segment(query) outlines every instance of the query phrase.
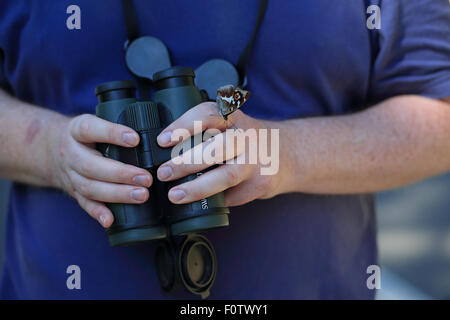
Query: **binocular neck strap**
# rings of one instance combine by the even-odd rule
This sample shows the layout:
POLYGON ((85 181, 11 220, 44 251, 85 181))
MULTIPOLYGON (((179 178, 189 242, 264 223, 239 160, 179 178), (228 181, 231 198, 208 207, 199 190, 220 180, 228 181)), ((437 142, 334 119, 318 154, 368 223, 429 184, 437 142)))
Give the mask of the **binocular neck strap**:
POLYGON ((129 44, 133 41, 139 37, 139 29, 137 16, 136 11, 133 0, 122 0, 122 7, 125 21, 128 41, 128 45, 129 44))
MULTIPOLYGON (((259 0, 259 2, 257 18, 253 32, 251 36, 246 45, 241 53, 237 63, 236 68, 239 74, 241 86, 244 81, 246 74, 246 70, 253 46, 267 9, 268 0, 259 0)), ((125 21, 127 33, 128 43, 129 44, 133 41, 139 37, 139 29, 137 16, 136 11, 133 0, 122 0, 122 5, 125 21)))
POLYGON ((247 44, 241 53, 237 63, 236 68, 238 70, 241 86, 244 81, 246 74, 246 70, 247 66, 256 37, 261 25, 265 15, 268 3, 268 0, 259 0, 258 14, 254 29, 250 39, 248 40, 247 44))

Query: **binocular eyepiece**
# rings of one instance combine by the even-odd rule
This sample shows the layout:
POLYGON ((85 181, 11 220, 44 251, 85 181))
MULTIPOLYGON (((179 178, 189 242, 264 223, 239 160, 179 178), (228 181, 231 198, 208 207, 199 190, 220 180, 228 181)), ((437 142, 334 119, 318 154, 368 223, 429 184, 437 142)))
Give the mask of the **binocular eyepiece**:
MULTIPOLYGON (((188 204, 173 204, 167 199, 168 190, 172 187, 195 178, 202 173, 197 173, 172 182, 160 182, 156 178, 149 189, 150 195, 149 200, 144 205, 107 203, 114 216, 114 224, 107 230, 110 246, 122 246, 157 239, 169 239, 159 246, 156 256, 156 266, 161 286, 166 290, 170 290, 177 281, 182 282, 188 290, 204 297, 208 295, 216 273, 216 259, 213 247, 206 238, 195 233, 229 225, 228 214, 230 210, 226 207, 223 193, 188 204), (183 236, 185 240, 181 246, 174 245, 173 236, 183 236)), ((171 159, 171 148, 160 148, 156 141, 158 134, 167 126, 191 108, 204 101, 205 97, 194 83, 194 70, 184 67, 173 67, 153 74, 153 101, 141 101, 136 98, 136 84, 130 80, 108 82, 97 86, 95 91, 98 101, 96 115, 105 120, 131 127, 140 135, 140 144, 135 148, 126 148, 114 145, 100 144, 97 147, 106 157, 146 169, 154 176, 158 166, 171 159)))

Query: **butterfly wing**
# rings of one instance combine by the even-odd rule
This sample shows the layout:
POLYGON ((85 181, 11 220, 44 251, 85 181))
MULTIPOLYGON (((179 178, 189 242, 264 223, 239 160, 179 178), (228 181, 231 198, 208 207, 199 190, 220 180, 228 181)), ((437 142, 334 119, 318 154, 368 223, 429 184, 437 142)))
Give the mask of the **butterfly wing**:
POLYGON ((242 89, 238 87, 234 89, 234 86, 230 85, 225 86, 221 87, 217 90, 217 96, 216 101, 219 107, 220 114, 224 117, 225 121, 228 116, 242 106, 248 99, 250 95, 250 92, 242 89))

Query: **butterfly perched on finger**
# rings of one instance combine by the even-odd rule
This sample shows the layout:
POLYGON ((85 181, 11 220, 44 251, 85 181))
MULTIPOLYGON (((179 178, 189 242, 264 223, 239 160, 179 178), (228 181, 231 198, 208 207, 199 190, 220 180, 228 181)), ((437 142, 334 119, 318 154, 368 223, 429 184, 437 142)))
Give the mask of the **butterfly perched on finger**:
POLYGON ((232 85, 226 85, 221 87, 217 90, 217 94, 216 101, 218 105, 220 115, 222 116, 224 120, 227 120, 228 116, 234 112, 244 104, 248 100, 250 96, 250 92, 237 87, 236 88, 232 85))

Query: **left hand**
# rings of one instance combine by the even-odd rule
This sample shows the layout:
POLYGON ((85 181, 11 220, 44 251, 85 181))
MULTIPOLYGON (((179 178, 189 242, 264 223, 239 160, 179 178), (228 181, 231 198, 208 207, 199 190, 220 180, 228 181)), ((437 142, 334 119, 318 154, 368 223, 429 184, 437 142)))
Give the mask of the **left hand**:
MULTIPOLYGON (((204 161, 200 164, 186 164, 175 158, 161 165, 157 172, 158 179, 162 181, 172 181, 197 172, 202 171, 213 165, 220 164, 215 168, 210 170, 193 180, 176 186, 169 190, 168 196, 170 201, 176 204, 182 204, 197 201, 211 196, 225 190, 226 206, 235 206, 244 204, 256 199, 269 198, 281 193, 281 184, 282 180, 280 171, 272 175, 261 175, 261 163, 258 155, 252 155, 257 157, 256 163, 248 164, 249 154, 248 142, 245 147, 240 146, 234 147, 230 150, 225 151, 230 145, 226 140, 227 136, 224 131, 229 128, 239 128, 241 134, 248 129, 255 129, 259 140, 259 129, 269 129, 273 126, 273 122, 259 120, 246 115, 240 110, 235 111, 226 121, 219 115, 217 104, 213 102, 206 102, 198 105, 188 111, 166 128, 158 137, 158 144, 163 147, 170 147, 176 145, 179 141, 171 134, 177 129, 183 129, 188 130, 190 135, 194 135, 194 121, 202 121, 202 131, 209 129, 219 129, 221 137, 217 136, 198 145, 186 152, 192 154, 198 148, 204 148, 210 144, 218 144, 225 141, 225 149, 217 147, 214 157, 214 163, 204 161), (236 161, 232 165, 224 161, 234 158, 236 160, 245 159, 242 164, 236 161)), ((283 168, 281 162, 278 168, 283 168)), ((269 134, 266 141, 270 141, 269 134)))

